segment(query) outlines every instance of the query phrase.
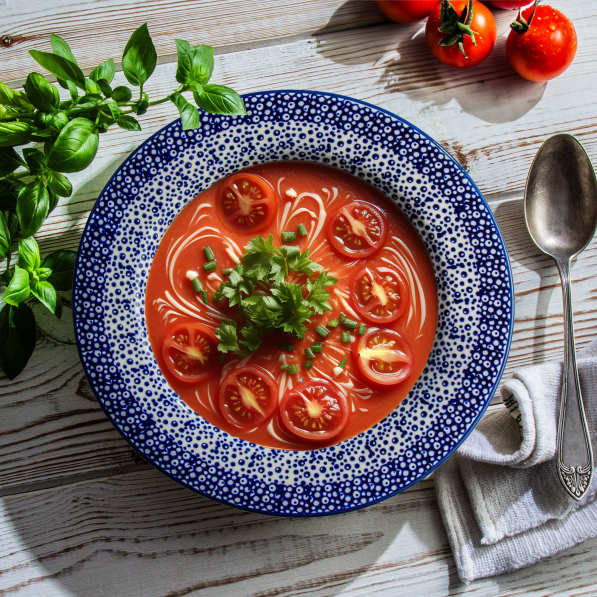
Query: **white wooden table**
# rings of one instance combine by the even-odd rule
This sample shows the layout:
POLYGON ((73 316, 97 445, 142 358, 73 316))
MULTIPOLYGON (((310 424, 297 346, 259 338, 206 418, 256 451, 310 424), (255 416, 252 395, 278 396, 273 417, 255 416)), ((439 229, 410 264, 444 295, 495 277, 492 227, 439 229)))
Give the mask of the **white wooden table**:
MULTIPOLYGON (((523 571, 463 586, 459 581, 436 505, 433 480, 427 480, 398 496, 360 511, 321 519, 279 519, 243 512, 192 494, 145 463, 113 428, 96 402, 80 365, 68 312, 60 324, 45 318, 38 335, 38 346, 26 371, 11 383, 0 377, 0 595, 32 596, 133 597, 328 595, 476 595, 597 595, 597 539, 523 571)), ((310 89, 340 93, 371 102, 406 118, 442 143, 472 175, 494 211, 509 250, 516 289, 516 323, 506 377, 519 366, 562 357, 562 304, 556 267, 533 246, 524 226, 522 192, 531 160, 546 137, 559 132, 573 132, 597 161, 597 4, 594 0, 550 0, 575 21, 580 47, 573 66, 550 84, 533 84, 520 79, 506 64, 504 43, 512 13, 496 13, 499 35, 495 51, 485 63, 467 73, 444 68, 430 56, 419 26, 397 26, 381 18, 371 0, 0 0, 0 79, 17 86, 35 66, 28 49, 48 50, 51 31, 64 37, 87 70, 109 57, 118 58, 132 30, 147 20, 161 59, 147 90, 159 97, 173 89, 176 37, 217 47, 214 80, 242 92, 277 89, 310 89)), ((75 192, 69 200, 62 200, 37 236, 43 253, 59 248, 77 248, 87 216, 102 187, 133 148, 177 116, 174 106, 163 104, 142 117, 142 133, 111 132, 102 137, 99 155, 90 169, 74 176, 75 192)), ((578 346, 594 337, 597 314, 597 240, 576 263, 573 272, 578 346)))

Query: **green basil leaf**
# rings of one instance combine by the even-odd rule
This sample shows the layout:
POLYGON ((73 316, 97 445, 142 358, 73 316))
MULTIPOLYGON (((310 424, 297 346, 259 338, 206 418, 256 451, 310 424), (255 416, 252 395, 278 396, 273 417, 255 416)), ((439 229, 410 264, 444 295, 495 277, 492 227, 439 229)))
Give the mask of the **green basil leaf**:
POLYGON ((191 104, 179 93, 175 93, 168 97, 174 103, 178 109, 180 114, 183 130, 189 130, 198 128, 200 124, 200 117, 196 108, 191 104))
POLYGON ((203 84, 207 82, 211 76, 214 66, 214 62, 213 47, 204 45, 193 47, 185 40, 176 39, 178 58, 178 64, 176 74, 176 78, 179 83, 187 86, 193 83, 203 84))
POLYGON ((130 101, 132 97, 132 93, 131 89, 125 86, 118 86, 113 90, 112 95, 112 99, 118 102, 126 102, 130 101))
POLYGON ((16 210, 17 197, 25 185, 20 181, 8 179, 0 179, 0 211, 5 211, 9 210, 12 211, 16 210))
POLYGON ((52 212, 58 203, 59 199, 59 195, 54 192, 50 190, 49 191, 49 205, 48 214, 52 212))
POLYGON ((48 171, 46 176, 47 178, 47 184, 50 190, 58 196, 65 197, 70 197, 72 194, 72 185, 69 179, 61 173, 54 171, 48 171))
POLYGON ((18 109, 19 110, 32 110, 34 107, 29 101, 25 94, 17 90, 13 90, 4 83, 0 81, 0 104, 18 109))
POLYGON ((131 131, 140 131, 141 127, 139 123, 136 119, 129 115, 120 116, 116 122, 118 126, 126 130, 131 131))
POLYGON ((41 263, 41 267, 52 269, 52 273, 48 280, 55 288, 58 291, 66 291, 71 290, 72 286, 75 266, 77 253, 74 251, 59 250, 52 253, 45 257, 41 263))
POLYGON ((149 104, 148 100, 145 98, 138 100, 131 105, 131 108, 135 114, 140 115, 141 115, 145 114, 148 108, 149 104))
POLYGON ((98 79, 97 84, 101 90, 101 91, 105 97, 111 97, 112 95, 112 90, 107 80, 103 79, 98 79))
POLYGON ((31 286, 31 292, 51 313, 56 313, 56 309, 58 298, 56 291, 52 284, 47 281, 36 281, 31 286))
POLYGON ((246 115, 246 110, 242 98, 233 90, 225 86, 209 84, 204 86, 200 93, 194 92, 194 98, 197 106, 209 113, 229 115, 246 115))
POLYGON ((35 347, 36 339, 36 332, 35 319, 32 311, 27 305, 22 304, 17 307, 10 305, 5 305, 0 312, 0 366, 10 381, 14 379, 25 367, 35 347))
POLYGON ((5 258, 10 255, 11 243, 11 236, 7 220, 5 217, 3 212, 0 212, 0 256, 5 258))
POLYGON ((193 54, 192 49, 188 41, 179 39, 175 39, 177 48, 178 60, 176 75, 176 80, 180 83, 184 85, 188 83, 193 64, 193 54))
POLYGON ((52 270, 48 268, 42 267, 38 267, 36 271, 36 275, 37 275, 39 280, 46 280, 51 276, 52 272, 52 270))
POLYGON ((37 128, 41 129, 45 129, 52 124, 53 120, 52 114, 46 112, 42 112, 37 110, 34 115, 34 123, 37 128))
POLYGON ((99 108, 101 112, 115 121, 123 114, 117 103, 113 100, 109 99, 100 104, 99 108))
MULTIPOLYGON (((14 238, 19 224, 17 213, 13 211, 9 211, 7 219, 9 231, 11 238, 14 238)), ((24 189, 24 184, 23 187, 24 189)))
POLYGON ((18 305, 27 299, 30 293, 30 281, 29 274, 26 270, 21 268, 17 265, 13 276, 4 293, 3 298, 4 302, 11 305, 18 305))
POLYGON ((6 288, 10 282, 10 281, 14 275, 14 268, 7 270, 0 276, 0 287, 5 286, 6 288))
POLYGON ((63 129, 68 123, 68 117, 65 113, 61 111, 53 115, 53 123, 55 127, 59 130, 63 129))
POLYGON ((51 112, 58 108, 60 101, 58 90, 52 84, 48 82, 44 76, 35 72, 33 72, 28 75, 24 86, 29 100, 36 108, 44 112, 51 112))
POLYGON ((124 75, 131 84, 137 86, 142 86, 151 75, 156 67, 157 61, 157 53, 148 30, 146 22, 134 32, 125 47, 123 54, 122 63, 124 75))
POLYGON ((87 78, 85 80, 85 88, 86 94, 94 94, 101 95, 101 89, 97 83, 94 80, 87 78))
POLYGON ((111 58, 104 62, 103 62, 94 69, 92 71, 89 75, 89 78, 96 82, 103 78, 108 84, 111 83, 114 78, 115 74, 115 65, 114 60, 111 58))
POLYGON ((68 44, 64 39, 57 35, 52 33, 51 36, 51 44, 53 53, 75 64, 78 64, 68 44))
POLYGON ((40 256, 39 247, 36 240, 32 237, 24 238, 19 239, 18 258, 18 266, 28 272, 32 272, 40 267, 40 256))
POLYGON ((33 129, 30 125, 24 122, 0 122, 0 147, 12 147, 18 145, 23 145, 29 142, 31 138, 33 129))
POLYGON ((93 160, 97 152, 99 140, 99 136, 93 122, 84 118, 75 118, 63 128, 48 155, 48 166, 55 171, 66 173, 75 172, 85 169, 93 160))
POLYGON ((57 80, 60 85, 64 88, 69 90, 72 102, 76 102, 79 96, 76 84, 71 81, 65 81, 59 78, 57 80))
POLYGON ((71 82, 85 91, 85 77, 83 73, 76 63, 69 60, 59 55, 43 52, 36 50, 30 50, 29 52, 34 59, 44 68, 66 83, 71 82))
POLYGON ((36 179, 25 186, 17 198, 17 203, 16 210, 18 215, 21 228, 21 236, 25 238, 31 236, 37 232, 43 223, 49 212, 49 205, 50 199, 48 190, 44 183, 40 180, 36 179))
POLYGON ((0 148, 0 178, 4 177, 13 172, 18 168, 25 165, 25 164, 17 152, 11 147, 4 148, 0 148))
POLYGON ((27 148, 23 149, 23 155, 28 166, 32 174, 35 175, 42 173, 45 169, 47 165, 45 155, 39 150, 27 147, 27 148))

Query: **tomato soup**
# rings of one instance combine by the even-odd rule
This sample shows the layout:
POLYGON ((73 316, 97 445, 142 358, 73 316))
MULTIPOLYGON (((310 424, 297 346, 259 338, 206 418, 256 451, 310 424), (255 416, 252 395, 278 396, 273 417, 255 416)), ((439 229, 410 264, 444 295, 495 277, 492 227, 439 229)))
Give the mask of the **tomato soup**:
POLYGON ((365 431, 394 411, 416 382, 429 358, 437 326, 437 293, 433 268, 423 242, 404 214, 376 188, 340 170, 312 163, 280 162, 254 166, 216 183, 189 203, 170 226, 158 248, 149 273, 145 308, 150 342, 161 371, 178 396, 202 417, 225 432, 265 447, 292 450, 308 450, 333 445, 365 431))

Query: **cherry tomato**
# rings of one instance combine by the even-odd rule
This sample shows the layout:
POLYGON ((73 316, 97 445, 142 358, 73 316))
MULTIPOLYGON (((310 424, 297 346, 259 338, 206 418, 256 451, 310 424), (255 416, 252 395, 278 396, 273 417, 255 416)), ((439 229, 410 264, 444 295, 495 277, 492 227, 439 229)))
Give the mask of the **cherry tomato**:
MULTIPOLYGON (((509 34, 506 44, 506 51, 509 62, 517 73, 528 80, 536 82, 548 81, 562 74, 571 64, 576 54, 577 48, 577 36, 573 23, 559 11, 547 5, 539 5, 533 18, 529 29, 524 33, 518 33, 513 29, 509 34)), ((533 10, 532 6, 522 12, 524 17, 528 23, 533 10)))
POLYGON ((282 421, 287 429, 296 436, 311 440, 324 440, 334 437, 340 433, 347 423, 349 415, 349 409, 347 400, 343 393, 332 383, 323 379, 310 379, 291 389, 287 390, 280 405, 280 412, 282 421))
POLYGON ((261 177, 250 173, 238 173, 225 180, 220 187, 217 203, 217 207, 221 218, 229 228, 239 232, 253 232, 261 229, 268 225, 277 211, 277 203, 273 189, 269 183, 261 177))
MULTIPOLYGON (((440 3, 431 11, 426 26, 426 40, 429 47, 439 61, 449 66, 460 68, 466 68, 476 66, 486 59, 494 46, 497 35, 497 27, 493 16, 489 9, 478 1, 473 0, 473 19, 469 27, 475 32, 476 46, 470 36, 464 35, 462 41, 464 51, 467 57, 463 55, 458 43, 445 47, 439 44, 448 34, 439 30, 442 25, 440 18, 440 3)), ((450 3, 459 15, 468 7, 468 0, 450 0, 450 3)))
POLYGON ((369 321, 376 323, 387 323, 398 319, 403 313, 408 305, 410 293, 405 282, 397 271, 383 267, 376 268, 370 267, 365 267, 356 276, 353 292, 353 302, 358 312, 369 321))
POLYGON ((211 377, 219 367, 217 346, 218 342, 211 328, 195 323, 177 324, 167 333, 162 346, 162 355, 169 370, 178 380, 189 383, 197 383, 211 377))
POLYGON ((278 386, 272 375, 263 368, 252 365, 248 365, 233 370, 228 374, 220 387, 219 400, 220 410, 227 421, 231 424, 238 427, 254 427, 261 424, 269 418, 276 408, 278 386))
POLYGON ((370 256, 382 247, 387 235, 387 227, 385 217, 380 210, 372 205, 362 201, 354 201, 340 208, 331 216, 327 229, 328 238, 335 249, 345 256, 360 258, 370 256))
POLYGON ((430 11, 437 4, 438 0, 376 0, 377 7, 385 16, 394 21, 401 23, 411 23, 423 20, 429 15, 430 11))
POLYGON ((360 338, 357 346, 352 349, 360 371, 369 381, 384 386, 397 384, 406 379, 413 370, 413 356, 412 351, 408 343, 399 333, 389 329, 371 328, 360 338))
POLYGON ((491 4, 497 8, 504 9, 516 9, 522 7, 528 6, 531 2, 528 0, 491 0, 491 4))

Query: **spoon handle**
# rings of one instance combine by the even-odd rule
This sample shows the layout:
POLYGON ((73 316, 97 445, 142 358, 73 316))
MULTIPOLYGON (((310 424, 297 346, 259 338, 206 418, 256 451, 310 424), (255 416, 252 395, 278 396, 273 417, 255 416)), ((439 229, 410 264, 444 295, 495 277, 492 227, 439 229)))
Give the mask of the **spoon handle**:
POLYGON ((557 440, 557 465, 559 478, 569 495, 576 500, 582 500, 590 487, 593 471, 593 453, 582 399, 577 366, 575 348, 570 274, 570 260, 557 262, 562 281, 564 310, 565 354, 562 382, 562 391, 557 440))

